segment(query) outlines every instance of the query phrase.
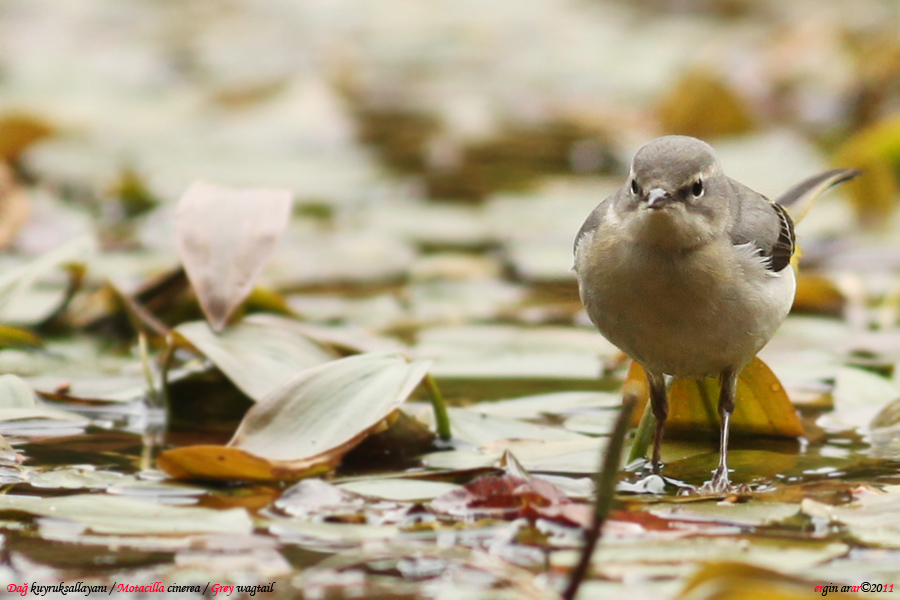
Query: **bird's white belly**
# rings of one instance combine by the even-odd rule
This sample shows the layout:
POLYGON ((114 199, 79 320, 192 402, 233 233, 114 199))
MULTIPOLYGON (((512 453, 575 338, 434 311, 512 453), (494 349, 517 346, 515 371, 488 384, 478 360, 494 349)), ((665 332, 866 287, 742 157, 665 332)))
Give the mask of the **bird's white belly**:
POLYGON ((717 375, 727 368, 741 368, 767 343, 788 312, 793 301, 795 281, 791 266, 776 274, 765 270, 751 250, 735 252, 730 243, 714 244, 686 253, 661 249, 623 253, 615 247, 588 240, 579 251, 590 252, 591 260, 581 262, 589 266, 579 269, 580 294, 591 319, 605 337, 650 370, 679 377, 697 377, 717 375))

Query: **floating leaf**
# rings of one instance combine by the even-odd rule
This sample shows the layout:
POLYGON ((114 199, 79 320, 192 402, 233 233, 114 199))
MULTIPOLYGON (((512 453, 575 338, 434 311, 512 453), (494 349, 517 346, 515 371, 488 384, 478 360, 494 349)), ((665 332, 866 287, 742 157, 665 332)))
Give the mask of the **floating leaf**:
MULTIPOLYGON (((732 472, 731 480, 738 484, 772 481, 776 475, 783 475, 793 470, 798 464, 798 456, 763 450, 741 450, 731 449, 728 454, 728 466, 732 472)), ((665 476, 698 485, 709 479, 717 467, 719 457, 717 452, 699 454, 666 463, 665 476)))
POLYGON ((760 526, 770 524, 790 518, 798 514, 800 508, 797 503, 761 501, 735 503, 712 501, 714 502, 699 502, 688 504, 668 504, 650 505, 647 510, 654 515, 669 520, 696 522, 708 522, 744 526, 760 526))
POLYGON ((440 481, 406 478, 372 478, 341 483, 337 487, 342 490, 348 491, 365 496, 373 497, 396 502, 420 502, 430 500, 461 488, 459 485, 440 481))
MULTIPOLYGON (((592 565, 599 575, 611 575, 626 572, 635 577, 672 576, 678 574, 688 575, 699 562, 728 560, 739 561, 765 568, 799 571, 847 554, 850 549, 847 544, 817 540, 799 539, 783 539, 730 535, 726 536, 655 537, 633 536, 618 538, 606 538, 599 546, 592 559, 592 565)), ((576 552, 563 551, 552 554, 551 559, 555 566, 571 565, 577 558, 576 552)))
MULTIPOLYGON (((824 596, 821 582, 800 579, 769 569, 741 562, 714 561, 706 563, 689 578, 681 592, 674 600, 807 600, 811 595, 824 596)), ((827 597, 848 598, 847 594, 829 592, 827 597)), ((834 585, 830 581, 825 585, 834 585)))
POLYGON ((324 473, 334 468, 345 454, 359 443, 405 401, 424 376, 430 363, 426 361, 409 362, 397 355, 363 354, 334 361, 303 371, 285 382, 250 410, 227 446, 189 446, 166 451, 159 456, 159 467, 176 478, 255 480, 296 479, 324 473))
POLYGON ((485 445, 477 450, 457 450, 430 453, 420 457, 426 467, 437 469, 471 469, 499 465, 505 453, 510 451, 527 470, 538 473, 592 474, 596 472, 596 460, 601 448, 607 443, 604 439, 581 436, 581 439, 565 440, 500 440, 485 445))
POLYGON ((802 512, 811 517, 823 518, 829 521, 846 525, 852 535, 863 543, 900 549, 900 511, 896 486, 893 486, 892 493, 881 493, 865 496, 849 505, 843 506, 832 506, 808 498, 803 500, 801 506, 802 512))
MULTIPOLYGON (((452 407, 448 409, 453 437, 458 440, 479 446, 503 439, 560 440, 573 440, 586 439, 581 434, 550 426, 534 424, 519 420, 489 415, 465 408, 456 408, 452 407)), ((416 416, 428 424, 434 427, 434 420, 433 411, 428 411, 416 416)))
MULTIPOLYGON (((852 367, 844 367, 838 371, 833 392, 834 410, 821 416, 816 423, 828 429, 837 430, 858 429, 865 432, 880 411, 887 409, 891 402, 900 399, 900 388, 893 382, 866 370, 852 367)), ((875 423, 880 426, 884 421, 880 420, 875 423)))
POLYGON ((467 406, 469 410, 487 415, 511 418, 533 418, 542 414, 562 414, 572 412, 579 412, 584 409, 595 408, 617 408, 621 406, 621 396, 611 393, 601 392, 567 391, 532 395, 509 399, 483 402, 467 406))
POLYGON ((215 333, 205 321, 197 321, 181 324, 175 330, 206 356, 239 388, 251 399, 258 401, 265 397, 282 383, 302 370, 333 360, 337 355, 291 327, 292 320, 280 317, 270 316, 258 321, 256 316, 252 316, 220 333, 215 333))
POLYGON ((87 423, 88 419, 77 414, 61 410, 40 406, 36 402, 35 393, 28 383, 15 375, 7 374, 0 376, 0 421, 16 421, 36 419, 47 419, 83 423, 87 423))
POLYGON ((272 252, 290 217, 292 198, 290 190, 270 189, 235 190, 195 181, 180 199, 177 218, 177 238, 179 254, 204 313, 215 331, 222 331, 231 315, 252 290, 256 279, 272 252))
POLYGON ((202 533, 250 534, 253 528, 252 520, 244 509, 219 510, 195 507, 175 507, 129 498, 99 494, 81 494, 62 497, 41 498, 36 496, 5 494, 0 497, 0 511, 24 512, 44 517, 70 520, 81 524, 94 533, 117 534, 158 534, 162 535, 202 533))
POLYGON ((561 491, 548 481, 539 478, 514 476, 508 475, 488 475, 480 477, 460 488, 448 492, 431 501, 429 507, 434 511, 471 519, 484 518, 499 518, 509 520, 522 517, 527 518, 544 518, 563 521, 585 527, 590 523, 591 511, 589 505, 575 504, 561 491))
POLYGON ((94 238, 84 236, 66 243, 27 263, 5 270, 0 277, 0 321, 8 325, 33 325, 41 323, 58 311, 63 303, 70 297, 70 286, 65 284, 49 286, 45 289, 40 286, 48 276, 61 267, 83 264, 96 251, 94 238))
MULTIPOLYGON (((803 427, 795 410, 779 381, 767 366, 756 356, 751 363, 741 371, 738 381, 735 409, 731 421, 731 432, 735 434, 799 437, 804 435, 803 427)), ((675 381, 669 393, 669 413, 666 425, 667 430, 689 433, 700 431, 719 432, 718 405, 719 384, 717 380, 708 378, 703 380, 680 379, 675 381)), ((644 371, 637 363, 632 363, 626 382, 635 381, 646 391, 638 402, 645 407, 649 397, 644 371)), ((633 425, 637 425, 642 410, 636 410, 633 425)))

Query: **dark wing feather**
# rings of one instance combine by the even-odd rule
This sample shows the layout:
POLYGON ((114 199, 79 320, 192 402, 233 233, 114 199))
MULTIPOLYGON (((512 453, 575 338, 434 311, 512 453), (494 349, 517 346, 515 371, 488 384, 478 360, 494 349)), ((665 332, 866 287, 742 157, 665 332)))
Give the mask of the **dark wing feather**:
POLYGON ((731 232, 732 243, 736 245, 751 243, 757 248, 761 256, 767 258, 766 268, 773 272, 779 272, 788 266, 795 249, 793 221, 785 209, 735 180, 730 180, 733 191, 732 200, 732 211, 734 222, 731 232))
POLYGON ((772 206, 776 211, 780 219, 780 228, 777 240, 772 246, 771 253, 771 260, 766 267, 775 272, 779 272, 790 264, 791 259, 795 251, 795 237, 793 221, 785 209, 780 205, 772 203, 772 206))

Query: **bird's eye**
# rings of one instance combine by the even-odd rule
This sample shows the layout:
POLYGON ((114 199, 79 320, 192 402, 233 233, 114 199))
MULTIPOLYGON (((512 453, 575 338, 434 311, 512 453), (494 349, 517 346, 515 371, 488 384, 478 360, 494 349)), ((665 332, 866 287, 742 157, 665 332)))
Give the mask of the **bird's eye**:
POLYGON ((691 190, 692 195, 696 198, 699 198, 703 194, 704 190, 703 183, 701 179, 699 179, 693 183, 691 190))
POLYGON ((640 191, 640 187, 637 183, 635 179, 631 179, 631 192, 635 195, 639 195, 640 191))

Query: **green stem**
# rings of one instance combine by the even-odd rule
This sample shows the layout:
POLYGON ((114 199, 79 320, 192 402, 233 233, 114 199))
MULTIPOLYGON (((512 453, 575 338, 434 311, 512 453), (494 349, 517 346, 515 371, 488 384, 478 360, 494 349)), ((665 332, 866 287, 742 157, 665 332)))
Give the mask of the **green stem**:
POLYGON ((445 401, 436 381, 430 373, 425 375, 424 381, 429 391, 433 408, 437 433, 441 440, 448 441, 452 437, 450 421, 445 401))
POLYGON ((655 433, 656 423, 656 419, 651 408, 649 400, 645 406, 641 419, 637 428, 631 448, 626 462, 628 463, 647 457, 647 452, 652 442, 655 433))
POLYGON ((587 574, 595 547, 601 536, 602 526, 608 515, 612 506, 625 438, 629 429, 631 417, 637 400, 637 394, 632 390, 626 390, 626 394, 612 433, 603 455, 601 468, 595 478, 596 487, 593 519, 591 528, 585 532, 585 541, 579 561, 573 570, 567 587, 562 597, 566 600, 574 600, 580 586, 587 574))

